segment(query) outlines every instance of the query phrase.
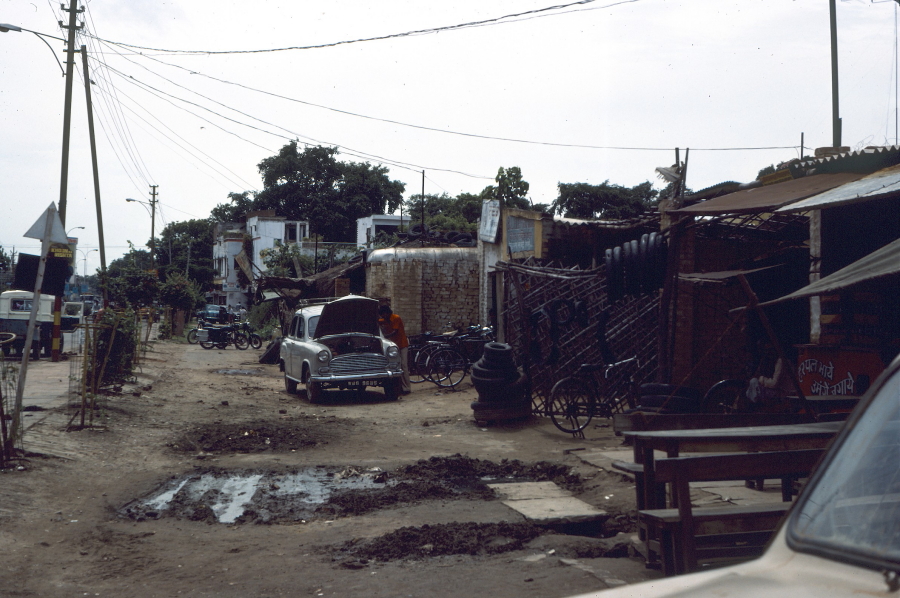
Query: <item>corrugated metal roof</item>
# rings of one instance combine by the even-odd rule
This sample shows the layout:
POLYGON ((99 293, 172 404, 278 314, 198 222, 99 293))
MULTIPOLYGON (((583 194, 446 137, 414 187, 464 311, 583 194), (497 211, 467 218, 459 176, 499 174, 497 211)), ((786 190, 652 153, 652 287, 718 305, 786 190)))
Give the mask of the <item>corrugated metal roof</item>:
POLYGON ((811 197, 784 207, 780 208, 778 212, 800 212, 896 196, 900 196, 900 165, 895 165, 811 197))
POLYGON ((864 281, 900 273, 900 238, 843 268, 809 285, 781 298, 760 304, 764 306, 787 300, 830 293, 857 284, 864 281))
POLYGON ((595 228, 620 229, 629 229, 643 226, 658 220, 658 213, 654 212, 647 212, 645 215, 630 219, 614 220, 590 220, 553 216, 553 222, 563 224, 569 226, 585 226, 595 228))
POLYGON ((858 179, 864 175, 857 173, 836 173, 814 175, 792 180, 782 183, 738 191, 671 212, 678 214, 705 215, 735 214, 773 212, 782 207, 858 179))
POLYGON ((805 159, 799 162, 799 167, 807 169, 813 168, 818 173, 833 172, 837 169, 844 171, 853 171, 870 173, 874 171, 896 163, 900 157, 900 145, 886 146, 869 147, 859 150, 837 154, 820 158, 805 159))

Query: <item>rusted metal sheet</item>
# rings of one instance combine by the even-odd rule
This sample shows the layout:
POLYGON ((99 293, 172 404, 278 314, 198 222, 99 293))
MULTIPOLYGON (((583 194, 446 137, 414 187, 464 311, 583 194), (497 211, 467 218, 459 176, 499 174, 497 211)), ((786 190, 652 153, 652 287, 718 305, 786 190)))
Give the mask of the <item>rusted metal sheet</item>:
POLYGON ((859 179, 864 175, 857 173, 835 173, 814 175, 777 184, 743 190, 673 211, 671 213, 680 214, 706 216, 725 214, 737 214, 767 212, 773 212, 782 207, 810 197, 859 179))
POLYGON ((790 205, 780 208, 778 212, 799 212, 832 207, 894 196, 900 196, 900 164, 877 171, 874 173, 790 205))

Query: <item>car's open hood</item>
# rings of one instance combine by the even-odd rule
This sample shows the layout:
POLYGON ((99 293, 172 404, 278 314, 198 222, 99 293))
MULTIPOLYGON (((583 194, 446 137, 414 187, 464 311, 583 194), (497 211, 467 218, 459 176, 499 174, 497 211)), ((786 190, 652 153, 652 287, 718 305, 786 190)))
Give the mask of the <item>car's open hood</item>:
POLYGON ((315 337, 319 338, 331 335, 351 333, 361 333, 373 335, 379 335, 378 319, 377 312, 379 305, 378 301, 360 296, 348 296, 326 304, 323 308, 315 330, 315 337))

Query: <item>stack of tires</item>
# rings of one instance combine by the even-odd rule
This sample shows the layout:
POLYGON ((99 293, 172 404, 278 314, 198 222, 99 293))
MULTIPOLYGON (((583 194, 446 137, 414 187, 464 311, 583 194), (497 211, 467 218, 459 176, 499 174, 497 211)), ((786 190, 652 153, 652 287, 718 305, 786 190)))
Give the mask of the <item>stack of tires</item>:
POLYGON ((645 383, 640 386, 640 396, 638 400, 638 405, 635 411, 640 411, 658 413, 704 413, 704 393, 696 389, 667 384, 651 383, 645 383))
POLYGON ((494 342, 485 343, 483 357, 472 366, 470 377, 478 393, 478 400, 471 404, 476 421, 493 421, 517 419, 530 416, 531 410, 531 399, 526 376, 520 373, 514 362, 512 349, 510 345, 494 342))

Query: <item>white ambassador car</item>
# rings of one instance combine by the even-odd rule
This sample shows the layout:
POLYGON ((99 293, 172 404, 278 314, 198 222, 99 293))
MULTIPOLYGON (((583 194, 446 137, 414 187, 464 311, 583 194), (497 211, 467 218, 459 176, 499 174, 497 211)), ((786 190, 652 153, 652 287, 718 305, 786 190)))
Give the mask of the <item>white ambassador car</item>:
POLYGON ((586 594, 582 598, 664 597, 717 598, 796 598, 897 596, 900 589, 900 357, 896 357, 864 397, 835 440, 761 558, 738 565, 586 594))
POLYGON ((305 384, 308 401, 318 403, 325 388, 356 388, 362 390, 369 386, 382 386, 387 399, 395 400, 399 397, 401 370, 400 353, 396 344, 383 338, 378 322, 378 301, 364 297, 351 295, 323 304, 306 306, 296 311, 282 341, 280 352, 280 367, 284 374, 286 390, 290 393, 297 393, 298 382, 305 384))

